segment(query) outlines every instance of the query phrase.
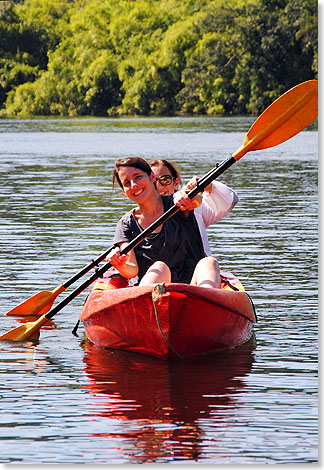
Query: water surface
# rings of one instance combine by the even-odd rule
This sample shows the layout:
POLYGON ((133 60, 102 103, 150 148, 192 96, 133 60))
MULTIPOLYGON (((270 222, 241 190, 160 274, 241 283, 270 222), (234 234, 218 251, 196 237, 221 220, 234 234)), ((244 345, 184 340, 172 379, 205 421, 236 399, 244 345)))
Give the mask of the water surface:
MULTIPOLYGON (((1 409, 0 463, 46 463, 136 463, 263 464, 315 463, 318 457, 317 442, 317 129, 314 124, 292 139, 277 147, 247 154, 219 178, 238 192, 240 202, 228 216, 208 229, 210 245, 222 268, 233 272, 240 278, 255 304, 259 320, 254 329, 255 337, 246 345, 230 352, 171 363, 129 353, 98 348, 87 341, 81 326, 78 339, 71 334, 88 292, 84 292, 42 328, 40 339, 37 343, 0 343, 1 409)), ((147 158, 167 158, 177 163, 185 181, 194 174, 201 176, 240 147, 254 117, 230 118, 33 119, 0 121, 0 256, 1 334, 17 326, 22 319, 3 316, 5 312, 42 289, 54 289, 111 245, 116 221, 132 206, 110 183, 115 158, 138 155, 147 158)))

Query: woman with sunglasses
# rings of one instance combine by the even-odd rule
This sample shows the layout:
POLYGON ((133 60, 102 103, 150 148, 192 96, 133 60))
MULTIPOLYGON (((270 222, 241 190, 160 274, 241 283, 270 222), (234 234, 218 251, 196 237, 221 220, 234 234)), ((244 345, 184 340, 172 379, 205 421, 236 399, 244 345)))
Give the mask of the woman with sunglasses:
POLYGON ((185 190, 181 190, 171 195, 160 195, 155 188, 156 178, 149 164, 144 160, 138 157, 125 158, 115 161, 114 177, 126 196, 138 206, 125 214, 118 222, 115 233, 114 241, 117 246, 109 254, 106 259, 126 278, 131 279, 137 276, 140 285, 164 282, 181 282, 206 287, 220 287, 220 274, 217 260, 211 256, 206 257, 203 246, 197 222, 192 209, 193 201, 188 197, 185 190), (126 255, 121 255, 120 250, 139 234, 175 204, 182 209, 161 225, 126 255))
MULTIPOLYGON (((206 187, 199 201, 200 205, 193 210, 196 217, 206 255, 211 256, 211 251, 207 236, 207 227, 224 217, 232 210, 239 200, 237 195, 233 190, 222 183, 214 180, 210 185, 206 187)), ((177 191, 181 182, 180 174, 176 166, 170 162, 164 159, 150 161, 149 163, 156 177, 156 187, 159 194, 162 195, 172 194, 177 191)), ((194 177, 182 188, 186 190, 192 190, 197 186, 198 177, 194 177)))

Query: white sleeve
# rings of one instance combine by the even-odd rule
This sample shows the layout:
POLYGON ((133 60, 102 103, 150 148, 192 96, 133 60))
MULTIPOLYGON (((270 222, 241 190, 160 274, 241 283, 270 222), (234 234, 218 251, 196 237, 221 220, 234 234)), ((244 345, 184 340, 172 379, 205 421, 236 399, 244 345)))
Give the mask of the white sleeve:
POLYGON ((201 209, 201 204, 198 208, 194 209, 194 213, 196 218, 204 249, 204 251, 207 256, 211 256, 212 255, 208 240, 207 232, 202 215, 201 209))
POLYGON ((230 188, 221 182, 213 181, 212 184, 212 190, 210 193, 204 192, 202 201, 200 207, 198 208, 203 220, 205 227, 209 227, 213 223, 227 215, 233 208, 237 203, 239 199, 236 193, 230 188))

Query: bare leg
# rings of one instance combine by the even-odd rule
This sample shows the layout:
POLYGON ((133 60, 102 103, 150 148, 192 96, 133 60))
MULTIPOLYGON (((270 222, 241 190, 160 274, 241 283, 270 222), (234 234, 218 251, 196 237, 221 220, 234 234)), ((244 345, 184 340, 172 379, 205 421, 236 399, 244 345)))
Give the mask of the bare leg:
POLYGON ((220 272, 217 260, 213 257, 209 256, 202 259, 197 263, 192 279, 190 284, 208 288, 221 288, 221 283, 220 272))
POLYGON ((167 282, 167 283, 171 282, 171 273, 169 268, 165 263, 161 261, 157 261, 149 268, 141 280, 139 285, 145 285, 159 283, 163 282, 167 282))

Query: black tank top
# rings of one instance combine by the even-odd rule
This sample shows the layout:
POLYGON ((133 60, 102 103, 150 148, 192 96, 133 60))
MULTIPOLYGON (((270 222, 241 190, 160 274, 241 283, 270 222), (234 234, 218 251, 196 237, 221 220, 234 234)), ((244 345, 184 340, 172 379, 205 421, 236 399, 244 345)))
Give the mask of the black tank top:
MULTIPOLYGON (((164 261, 169 267, 171 271, 171 278, 172 282, 190 283, 197 262, 205 256, 202 240, 196 219, 193 211, 190 212, 189 216, 185 216, 182 211, 179 211, 165 222, 160 232, 152 234, 142 241, 135 249, 135 253, 139 269, 139 282, 147 270, 155 261, 164 261)), ((117 243, 129 242, 143 231, 134 217, 134 209, 124 215, 118 222, 115 233, 114 242, 117 243)), ((165 213, 173 204, 173 195, 162 196, 165 213)))

